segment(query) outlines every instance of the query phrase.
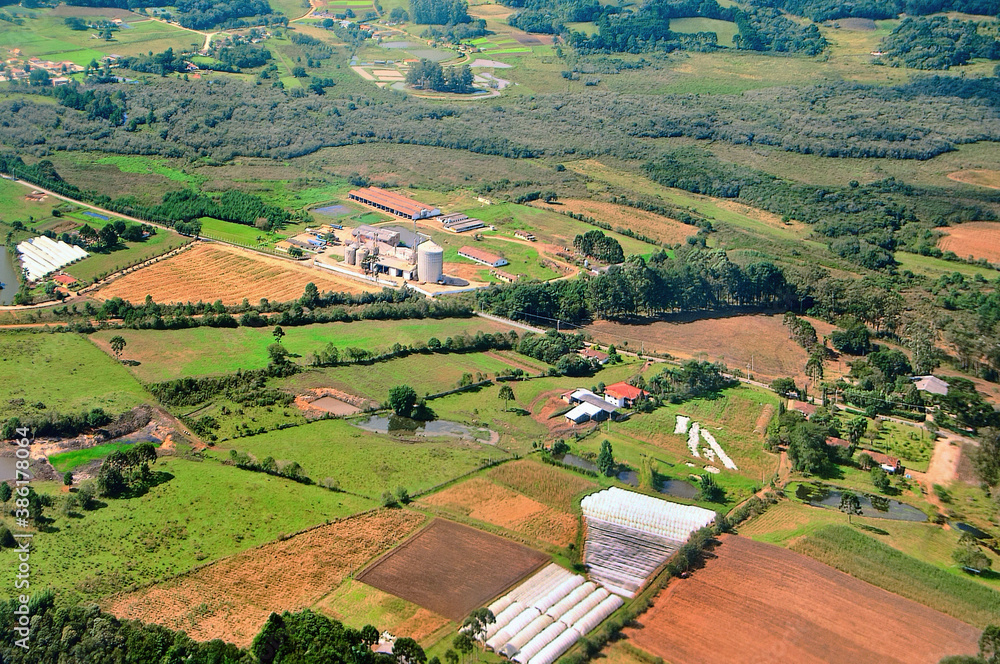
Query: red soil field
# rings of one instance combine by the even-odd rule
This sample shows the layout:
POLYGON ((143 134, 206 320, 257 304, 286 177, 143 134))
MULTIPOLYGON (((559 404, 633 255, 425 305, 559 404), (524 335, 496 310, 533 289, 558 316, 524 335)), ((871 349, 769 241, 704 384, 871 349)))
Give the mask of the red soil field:
POLYGON ((462 620, 474 609, 484 605, 548 561, 548 556, 533 549, 487 533, 443 519, 436 519, 429 526, 366 569, 356 577, 359 581, 395 595, 453 620, 462 620))
MULTIPOLYGON (((764 382, 780 377, 794 377, 799 384, 806 380, 804 370, 808 357, 807 352, 790 337, 780 315, 741 315, 722 318, 706 318, 685 322, 670 322, 660 321, 643 324, 624 324, 600 319, 585 329, 602 343, 613 343, 627 350, 638 350, 642 344, 646 351, 665 352, 681 359, 703 359, 709 361, 721 361, 731 368, 745 371, 752 359, 754 377, 764 382), (628 346, 624 347, 622 342, 628 340, 628 346)), ((815 328, 820 339, 835 329, 833 325, 814 319, 807 319, 815 328)), ((826 363, 826 379, 834 378, 849 369, 834 361, 826 363)))
POLYGON ((415 513, 398 510, 382 510, 360 515, 322 526, 283 541, 277 541, 221 560, 188 574, 142 589, 108 598, 103 608, 122 619, 136 619, 186 631, 193 639, 205 641, 217 638, 242 646, 248 646, 271 612, 296 611, 313 605, 373 557, 389 549, 419 527, 424 517, 415 513))
POLYGON ((984 259, 995 263, 1000 262, 1000 222, 966 222, 955 226, 941 229, 946 235, 939 240, 938 245, 941 250, 954 252, 958 257, 965 259, 971 256, 975 259, 984 259))
POLYGON ((142 303, 148 293, 159 303, 212 302, 219 300, 228 305, 240 303, 245 297, 252 304, 257 304, 262 297, 279 302, 295 299, 301 296, 307 283, 313 282, 321 292, 326 291, 357 293, 379 289, 321 269, 221 244, 200 243, 189 250, 119 278, 99 290, 95 295, 103 299, 110 299, 117 296, 134 303, 142 303))
POLYGON ((656 599, 651 609, 638 619, 642 626, 625 630, 626 636, 638 647, 675 664, 794 662, 798 664, 857 664, 863 662, 910 664, 934 664, 947 655, 977 653, 978 630, 960 621, 856 579, 816 561, 783 548, 737 536, 724 536, 715 557, 688 579, 675 581, 656 599))

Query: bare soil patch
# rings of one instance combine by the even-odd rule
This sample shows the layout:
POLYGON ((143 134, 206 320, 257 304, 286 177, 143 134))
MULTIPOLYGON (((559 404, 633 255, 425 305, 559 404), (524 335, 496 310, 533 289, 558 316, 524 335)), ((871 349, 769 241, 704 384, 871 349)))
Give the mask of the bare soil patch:
POLYGON ((249 644, 271 612, 294 611, 311 606, 373 557, 391 548, 419 526, 423 519, 422 515, 400 510, 380 510, 322 526, 283 541, 276 541, 216 562, 183 576, 133 592, 115 596, 106 601, 104 609, 123 619, 136 619, 186 631, 194 639, 205 641, 217 638, 242 646, 249 644))
POLYGON ((976 185, 991 188, 1000 188, 1000 171, 989 169, 970 169, 952 172, 947 175, 949 179, 963 183, 976 185))
POLYGON ((874 20, 866 18, 842 18, 835 21, 836 25, 841 29, 857 31, 873 31, 877 29, 877 26, 874 20))
POLYGON ((626 636, 642 649, 678 664, 709 664, 717 662, 796 662, 801 664, 877 662, 906 664, 935 663, 947 655, 976 654, 979 631, 967 624, 849 576, 809 558, 782 548, 736 536, 724 536, 715 559, 711 559, 688 579, 673 582, 640 619, 641 627, 626 629, 626 636))
POLYGON ((443 519, 436 519, 429 526, 358 575, 358 580, 412 602, 453 620, 461 620, 472 610, 483 605, 548 561, 548 556, 530 548, 484 532, 443 519))
MULTIPOLYGON (((738 315, 724 318, 707 318, 684 322, 659 321, 639 324, 626 324, 600 320, 588 326, 587 330, 598 340, 623 347, 623 341, 628 341, 627 350, 638 350, 641 344, 646 351, 665 352, 682 359, 700 359, 723 362, 730 367, 746 371, 752 361, 754 377, 765 382, 778 377, 793 377, 799 382, 805 382, 804 368, 808 357, 806 351, 790 338, 780 315, 738 315)), ((849 368, 834 360, 826 363, 826 379, 835 377, 849 368)), ((820 320, 808 319, 815 327, 820 338, 832 331, 835 327, 820 320)))
POLYGON ((565 546, 575 541, 578 522, 572 515, 554 509, 522 494, 484 479, 477 477, 422 499, 421 503, 454 511, 474 519, 502 527, 538 540, 558 546, 565 546))
POLYGON ((658 239, 662 242, 675 243, 683 243, 687 237, 694 235, 699 231, 696 227, 686 225, 674 219, 650 212, 612 203, 589 199, 561 199, 557 205, 537 201, 531 204, 537 207, 557 212, 571 212, 589 216, 617 227, 629 228, 637 233, 658 239))
POLYGON ((991 262, 1000 262, 1000 222, 967 222, 952 227, 939 229, 946 233, 938 242, 939 248, 945 251, 952 251, 961 258, 985 259, 991 262))
POLYGON ((221 244, 200 243, 189 250, 122 277, 99 290, 96 295, 104 299, 119 297, 134 303, 142 302, 148 294, 157 302, 174 303, 221 300, 225 304, 237 304, 245 298, 254 304, 262 298, 278 301, 288 301, 301 296, 307 283, 312 282, 322 291, 359 293, 376 289, 313 267, 221 244))

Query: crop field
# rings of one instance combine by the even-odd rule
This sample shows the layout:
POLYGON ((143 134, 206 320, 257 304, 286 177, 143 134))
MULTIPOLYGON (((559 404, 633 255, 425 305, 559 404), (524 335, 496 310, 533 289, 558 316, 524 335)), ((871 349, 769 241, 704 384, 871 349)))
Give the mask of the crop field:
POLYGON ((407 600, 453 620, 461 620, 472 610, 483 605, 548 561, 548 556, 537 551, 494 535, 442 519, 435 519, 430 525, 356 576, 357 580, 407 600))
POLYGON ((292 300, 301 296, 307 283, 312 282, 322 291, 358 293, 377 289, 372 286, 298 263, 217 244, 199 243, 192 249, 116 280, 98 291, 97 296, 106 299, 120 297, 131 302, 140 303, 150 294, 156 302, 175 303, 222 300, 223 304, 237 304, 245 298, 255 303, 262 298, 278 301, 292 300))
POLYGON ((825 527, 791 543, 789 548, 863 580, 881 587, 981 628, 994 621, 1000 610, 1000 593, 960 574, 953 574, 907 555, 868 535, 863 534, 849 527, 841 525, 825 527))
POLYGON ((723 536, 715 556, 688 579, 673 581, 641 618, 641 627, 625 629, 626 638, 640 648, 677 664, 707 664, 720 661, 792 661, 804 663, 848 663, 871 661, 905 664, 933 664, 946 655, 977 653, 978 630, 959 621, 851 577, 807 557, 776 547, 737 536, 723 536))
POLYGON ((156 234, 140 242, 122 242, 125 248, 105 253, 91 252, 87 258, 67 267, 65 271, 85 284, 127 267, 169 252, 191 242, 191 238, 183 236, 168 230, 158 229, 156 234))
POLYGON ((51 334, 15 332, 0 332, 0 420, 12 416, 33 416, 77 412, 98 407, 113 415, 153 399, 122 365, 98 350, 82 336, 70 333, 51 334))
MULTIPOLYGON (((144 382, 157 382, 182 377, 196 377, 265 367, 269 360, 267 347, 274 342, 271 326, 263 328, 240 327, 235 329, 202 327, 179 330, 155 330, 99 331, 89 336, 105 352, 110 352, 110 339, 114 336, 122 336, 128 342, 122 358, 141 362, 131 370, 144 382)), ((334 323, 287 327, 282 342, 295 361, 307 365, 312 354, 332 344, 342 351, 349 346, 375 352, 387 350, 395 343, 406 346, 436 337, 443 342, 449 337, 467 334, 505 332, 513 328, 484 318, 473 317, 466 319, 414 319, 398 321, 366 321, 354 323, 334 323)))
MULTIPOLYGON (((534 202, 534 206, 559 212, 567 211, 588 216, 616 227, 624 227, 643 235, 656 238, 661 242, 672 244, 683 243, 688 237, 697 233, 699 229, 661 215, 617 204, 590 199, 562 199, 555 203, 534 202)), ((645 253, 653 250, 653 246, 647 245, 645 253)))
MULTIPOLYGON (((693 359, 724 363, 729 367, 750 373, 764 383, 779 377, 792 377, 800 384, 806 380, 804 369, 808 356, 805 350, 790 338, 780 316, 772 315, 743 315, 720 318, 708 318, 685 322, 669 322, 661 321, 639 324, 625 324, 604 320, 595 321, 585 329, 602 343, 614 343, 620 348, 635 350, 641 346, 646 351, 668 353, 680 359, 693 359)), ((832 331, 834 326, 815 319, 809 319, 820 338, 832 331)), ((828 379, 849 369, 834 362, 828 362, 825 368, 828 379)))
POLYGON ((318 603, 315 608, 354 629, 360 629, 365 625, 374 625, 381 631, 388 631, 396 636, 413 638, 426 647, 430 645, 443 629, 452 627, 453 623, 446 618, 410 602, 357 581, 347 580, 333 592, 318 603))
POLYGON ((201 236, 251 247, 266 247, 271 248, 280 240, 287 237, 287 233, 269 233, 258 229, 254 227, 216 219, 209 217, 203 217, 199 219, 202 225, 201 236))
POLYGON ((535 540, 558 546, 565 546, 577 540, 578 520, 572 515, 555 509, 508 488, 494 483, 482 477, 476 477, 421 499, 419 504, 439 509, 446 513, 456 513, 469 518, 502 527, 535 540))
POLYGON ((712 32, 717 34, 719 46, 733 47, 733 37, 740 32, 735 22, 697 17, 676 18, 670 21, 670 29, 674 32, 688 34, 703 32, 712 32))
POLYGON ((938 246, 945 251, 951 251, 961 258, 985 259, 994 263, 1000 263, 1000 222, 970 222, 940 229, 946 234, 938 241, 938 246))
POLYGON ((597 484, 578 475, 530 460, 524 459, 501 465, 488 471, 485 476, 493 481, 506 486, 526 496, 565 512, 572 512, 576 510, 580 498, 584 493, 598 488, 597 484))
POLYGON ((394 491, 398 487, 405 487, 412 495, 469 472, 493 459, 504 456, 503 451, 471 441, 454 438, 423 439, 415 437, 398 438, 367 432, 343 420, 321 420, 292 429, 235 439, 218 444, 214 449, 219 457, 227 458, 230 449, 248 452, 260 459, 270 456, 279 461, 297 461, 303 467, 303 473, 318 483, 329 476, 344 490, 377 498, 385 491, 394 491))
MULTIPOLYGON (((34 544, 45 549, 48 562, 32 572, 39 584, 71 597, 90 600, 187 571, 195 565, 235 553, 330 519, 354 514, 375 507, 373 501, 211 462, 163 457, 151 468, 159 483, 142 496, 126 499, 103 499, 101 508, 74 516, 64 516, 60 508, 65 496, 55 484, 36 486, 37 491, 51 493, 55 503, 45 514, 54 519, 50 528, 35 533, 34 544)), ((0 553, 3 564, 12 564, 17 555, 9 549, 0 553)))
MULTIPOLYGON (((510 360, 502 353, 468 353, 440 355, 416 355, 368 365, 355 365, 316 369, 310 369, 288 379, 287 384, 294 389, 307 389, 330 387, 379 402, 384 402, 391 387, 404 383, 410 385, 421 396, 449 390, 456 387, 465 374, 471 374, 474 380, 477 373, 493 377, 500 372, 524 366, 513 353, 510 360)), ((497 406, 502 407, 502 402, 497 401, 497 406)))
POLYGON ((373 557, 391 548, 421 524, 423 517, 411 512, 395 510, 379 510, 321 526, 287 539, 275 541, 216 562, 191 573, 136 591, 115 596, 104 602, 104 608, 122 619, 138 619, 186 631, 193 639, 205 641, 217 638, 246 647, 272 612, 295 611, 312 606, 373 557))
POLYGON ((469 40, 468 43, 477 48, 484 54, 489 55, 496 55, 512 53, 532 53, 531 49, 523 45, 516 39, 512 36, 506 35, 492 35, 469 40))

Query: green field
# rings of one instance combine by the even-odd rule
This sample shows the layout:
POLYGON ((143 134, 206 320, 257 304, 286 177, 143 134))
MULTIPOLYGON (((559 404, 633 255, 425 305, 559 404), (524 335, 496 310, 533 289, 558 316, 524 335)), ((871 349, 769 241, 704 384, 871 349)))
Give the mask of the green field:
POLYGON ((167 165, 166 160, 142 156, 115 155, 99 158, 98 163, 116 165, 121 172, 128 173, 159 174, 170 180, 188 185, 198 185, 203 182, 203 178, 191 175, 179 169, 167 165))
POLYGON ((48 456, 49 463, 59 472, 71 471, 94 460, 103 458, 114 452, 131 447, 134 443, 108 443, 48 456))
POLYGON ((997 278, 1000 274, 997 270, 960 263, 901 251, 896 251, 895 256, 900 271, 908 270, 919 275, 924 275, 934 279, 940 276, 957 272, 967 277, 973 277, 978 274, 991 281, 997 278))
POLYGON ((0 420, 17 414, 34 416, 83 411, 99 407, 110 413, 116 414, 153 399, 121 365, 95 347, 82 336, 70 333, 49 334, 48 333, 0 332, 0 420))
POLYGON ((495 448, 475 442, 444 438, 429 440, 408 437, 405 441, 367 432, 343 420, 321 420, 289 430, 279 431, 228 441, 215 447, 213 454, 221 458, 228 458, 228 450, 234 449, 252 454, 259 460, 271 455, 276 461, 296 461, 303 467, 303 473, 318 483, 326 478, 333 478, 343 490, 378 499, 385 490, 393 491, 402 485, 412 494, 425 490, 470 471, 492 459, 505 458, 505 454, 495 448))
MULTIPOLYGON (((45 562, 32 569, 32 580, 41 588, 47 587, 89 600, 183 572, 199 563, 224 557, 316 524, 369 509, 375 505, 368 500, 212 462, 168 457, 160 459, 152 469, 167 481, 151 488, 143 497, 107 500, 105 506, 78 516, 62 516, 60 507, 65 498, 54 484, 35 487, 54 494, 55 505, 45 512, 55 519, 50 528, 35 533, 34 544, 45 562)), ((15 564, 17 553, 7 549, 0 551, 0 562, 9 567, 15 564)))
MULTIPOLYGON (((157 382, 176 378, 228 373, 265 367, 268 362, 267 347, 274 342, 272 327, 259 328, 241 327, 234 329, 199 327, 181 330, 106 330, 93 333, 90 338, 101 348, 108 351, 110 338, 121 334, 127 343, 123 358, 141 362, 131 370, 144 382, 157 382)), ((308 364, 312 354, 332 343, 341 350, 352 347, 373 351, 387 350, 395 343, 409 345, 436 337, 443 341, 450 336, 483 332, 505 332, 513 328, 478 317, 466 319, 412 319, 400 321, 367 321, 287 327, 282 343, 299 364, 308 364)))
POLYGON ((216 219, 209 217, 202 217, 198 220, 202 223, 200 235, 211 238, 250 247, 273 247, 276 242, 284 238, 288 234, 269 233, 251 226, 216 219))
POLYGON ((996 616, 1000 614, 1000 593, 957 573, 953 574, 927 563, 922 562, 848 526, 827 526, 791 543, 790 548, 863 580, 923 604, 981 628, 996 621, 996 616))
MULTIPOLYGON (((141 242, 122 242, 125 248, 103 253, 93 253, 79 262, 67 267, 65 271, 84 283, 89 283, 126 267, 137 264, 168 252, 191 242, 191 238, 182 236, 170 230, 157 229, 156 234, 141 242)), ((80 217, 92 226, 104 225, 98 220, 86 217, 80 217)))
MULTIPOLYGON (((515 274, 522 275, 531 279, 547 280, 560 276, 560 273, 542 264, 537 250, 525 244, 494 239, 488 239, 478 242, 470 242, 468 238, 455 238, 454 240, 444 242, 444 261, 474 264, 479 264, 474 261, 459 256, 458 252, 461 247, 467 244, 476 248, 502 255, 509 261, 509 265, 504 265, 499 269, 515 274)), ((490 268, 484 266, 484 272, 488 274, 490 268)))
POLYGON ((739 33, 739 29, 734 22, 697 17, 688 17, 685 18, 670 19, 670 30, 677 33, 692 34, 702 32, 709 32, 716 33, 718 37, 718 43, 723 46, 733 47, 733 37, 739 33))

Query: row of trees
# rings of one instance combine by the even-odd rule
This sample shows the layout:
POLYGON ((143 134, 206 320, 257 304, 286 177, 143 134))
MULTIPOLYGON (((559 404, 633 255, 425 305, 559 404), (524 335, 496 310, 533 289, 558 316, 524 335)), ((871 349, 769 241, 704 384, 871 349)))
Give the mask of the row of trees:
POLYGON ((984 15, 996 15, 998 11, 996 0, 749 0, 750 4, 781 9, 790 13, 809 18, 817 23, 842 18, 866 18, 878 20, 894 18, 904 13, 911 16, 917 16, 950 11, 984 15))

